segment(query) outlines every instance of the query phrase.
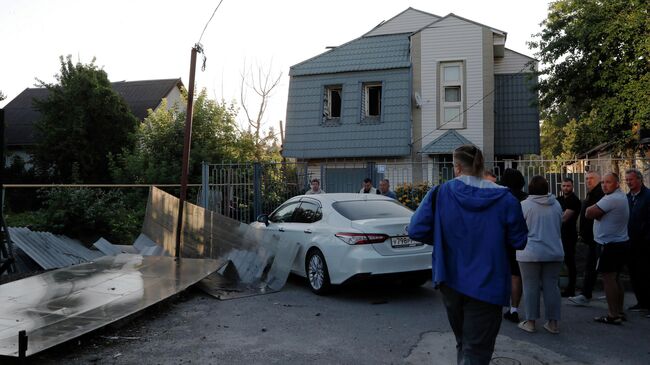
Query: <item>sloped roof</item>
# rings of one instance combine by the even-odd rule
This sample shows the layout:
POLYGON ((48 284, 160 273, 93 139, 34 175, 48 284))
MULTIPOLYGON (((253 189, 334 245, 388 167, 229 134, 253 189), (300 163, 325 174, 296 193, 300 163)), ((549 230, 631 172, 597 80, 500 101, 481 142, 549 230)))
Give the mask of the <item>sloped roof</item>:
POLYGON ((463 145, 475 145, 463 136, 454 130, 449 130, 425 146, 419 153, 426 154, 451 154, 457 148, 463 145))
POLYGON ((363 36, 370 36, 388 34, 402 33, 394 30, 401 29, 403 30, 404 24, 395 24, 408 17, 409 26, 412 27, 411 32, 419 29, 424 24, 428 24, 442 17, 410 7, 389 19, 380 23, 363 36), (420 26, 416 25, 420 23, 420 26))
POLYGON ((449 14, 443 17, 436 20, 419 30, 414 32, 413 34, 418 33, 425 29, 435 25, 436 24, 441 23, 447 19, 452 17, 482 27, 490 29, 494 33, 500 34, 507 38, 507 32, 498 29, 466 18, 457 15, 453 13, 449 13, 449 14))
POLYGON ((389 69, 410 67, 409 51, 410 49, 409 34, 403 33, 359 38, 295 65, 291 67, 289 76, 298 76, 347 72, 389 69))
MULTIPOLYGON (((4 107, 6 127, 5 131, 6 145, 11 146, 18 146, 31 145, 35 144, 34 125, 40 118, 40 113, 33 106, 33 100, 45 100, 50 92, 45 88, 27 88, 12 100, 4 107)), ((181 78, 171 79, 132 81, 128 82, 124 81, 111 83, 113 90, 122 96, 132 112, 138 119, 143 120, 147 115, 147 110, 156 108, 165 97, 176 87, 182 87, 181 78)))
POLYGON ((147 115, 147 110, 156 108, 161 102, 162 98, 166 97, 175 87, 181 87, 182 83, 180 78, 176 79, 149 80, 137 81, 124 81, 111 83, 112 87, 117 93, 121 95, 129 106, 132 112, 138 119, 143 120, 147 115))

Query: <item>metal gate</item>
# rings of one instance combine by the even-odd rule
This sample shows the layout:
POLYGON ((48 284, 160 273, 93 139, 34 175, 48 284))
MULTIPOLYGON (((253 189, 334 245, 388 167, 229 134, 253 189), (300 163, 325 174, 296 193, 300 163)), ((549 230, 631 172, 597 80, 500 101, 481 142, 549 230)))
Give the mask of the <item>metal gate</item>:
POLYGON ((306 163, 248 163, 214 164, 203 163, 202 180, 202 187, 199 199, 200 205, 221 214, 242 222, 249 223, 255 220, 257 216, 263 213, 269 213, 289 198, 304 193, 308 187, 309 176, 306 163))

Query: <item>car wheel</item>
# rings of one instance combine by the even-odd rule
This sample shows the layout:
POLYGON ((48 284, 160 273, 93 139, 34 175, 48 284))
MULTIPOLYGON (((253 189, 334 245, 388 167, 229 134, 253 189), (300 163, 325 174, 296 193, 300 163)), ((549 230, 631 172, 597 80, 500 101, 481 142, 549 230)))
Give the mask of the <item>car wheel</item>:
POLYGON ((308 252, 305 263, 306 274, 307 280, 311 290, 318 295, 322 295, 327 293, 331 290, 331 285, 326 262, 324 257, 321 251, 315 248, 308 252))

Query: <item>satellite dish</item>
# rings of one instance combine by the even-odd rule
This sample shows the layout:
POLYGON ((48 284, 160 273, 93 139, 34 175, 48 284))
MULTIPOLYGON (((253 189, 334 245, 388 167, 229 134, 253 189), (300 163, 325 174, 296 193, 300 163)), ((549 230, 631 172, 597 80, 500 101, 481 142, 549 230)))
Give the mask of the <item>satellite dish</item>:
POLYGON ((414 96, 417 109, 418 108, 420 108, 422 104, 422 100, 420 94, 417 92, 415 92, 414 96))

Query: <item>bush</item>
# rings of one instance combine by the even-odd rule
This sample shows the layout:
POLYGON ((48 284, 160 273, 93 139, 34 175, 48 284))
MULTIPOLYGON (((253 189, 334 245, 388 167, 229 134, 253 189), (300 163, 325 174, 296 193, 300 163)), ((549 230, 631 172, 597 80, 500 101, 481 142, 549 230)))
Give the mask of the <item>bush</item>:
POLYGON ((44 208, 38 212, 40 225, 35 225, 35 229, 66 235, 86 243, 91 243, 102 237, 115 244, 130 244, 139 234, 146 205, 146 194, 139 192, 134 192, 126 194, 118 190, 109 190, 82 188, 77 189, 55 188, 42 194, 44 198, 44 208))
POLYGON ((416 210, 422 200, 428 191, 430 190, 431 186, 428 182, 423 182, 421 183, 413 184, 407 183, 398 185, 395 190, 398 200, 404 205, 411 209, 416 210))

